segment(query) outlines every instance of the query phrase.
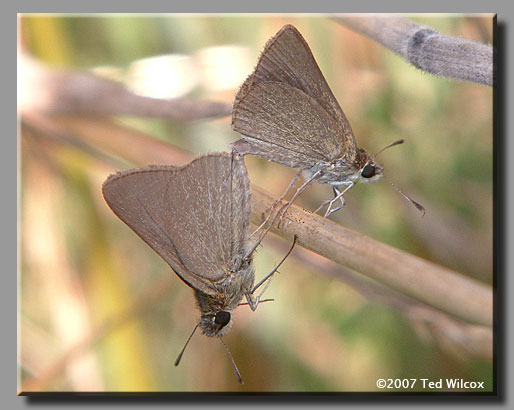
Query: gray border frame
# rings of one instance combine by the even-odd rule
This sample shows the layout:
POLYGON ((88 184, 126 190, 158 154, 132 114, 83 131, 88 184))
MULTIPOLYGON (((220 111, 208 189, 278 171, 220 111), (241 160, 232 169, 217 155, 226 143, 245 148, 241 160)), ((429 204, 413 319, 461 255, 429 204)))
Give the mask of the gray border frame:
MULTIPOLYGON (((513 402, 509 389, 512 384, 509 379, 514 365, 512 356, 506 347, 514 345, 512 321, 506 320, 512 316, 513 304, 508 296, 514 294, 513 281, 509 279, 509 273, 514 271, 512 244, 510 239, 513 232, 514 224, 508 213, 513 204, 513 166, 508 159, 514 157, 514 144, 509 138, 510 123, 508 102, 513 93, 513 87, 507 76, 513 57, 508 53, 512 32, 509 27, 512 18, 511 5, 495 0, 486 3, 474 0, 458 4, 451 4, 447 1, 433 0, 429 3, 416 3, 406 0, 390 0, 379 5, 376 1, 363 1, 348 3, 320 0, 315 3, 299 2, 290 0, 286 2, 262 1, 246 4, 236 0, 209 2, 190 1, 176 4, 169 1, 146 1, 143 6, 139 3, 103 2, 96 0, 73 5, 68 2, 47 0, 42 8, 41 3, 33 1, 5 4, 2 8, 2 17, 6 24, 1 24, 3 49, 9 56, 15 41, 11 35, 16 32, 16 12, 60 12, 75 13, 106 12, 172 12, 231 13, 266 12, 270 13, 371 12, 497 12, 499 29, 497 43, 500 52, 496 114, 495 158, 497 167, 495 217, 500 218, 495 221, 496 266, 499 277, 497 292, 500 317, 497 342, 502 346, 498 377, 499 397, 437 397, 377 396, 367 395, 361 398, 353 396, 311 397, 293 396, 277 398, 262 396, 252 400, 252 404, 266 406, 298 402, 314 407, 320 403, 354 405, 358 403, 369 406, 397 404, 434 403, 430 406, 441 408, 474 404, 485 405, 490 404, 505 406, 513 402)), ((248 402, 247 397, 200 396, 197 400, 192 396, 176 397, 168 400, 155 397, 147 400, 126 396, 120 400, 114 396, 101 399, 76 398, 54 399, 16 397, 16 339, 17 331, 8 332, 16 327, 16 293, 11 290, 16 286, 15 272, 17 263, 17 241, 11 240, 17 233, 17 219, 13 215, 18 202, 4 194, 2 214, 2 260, 7 261, 7 267, 3 269, 2 322, 6 328, 6 337, 2 338, 2 395, 4 408, 17 409, 32 405, 70 407, 79 402, 82 408, 100 409, 115 403, 129 405, 133 408, 143 408, 150 404, 163 406, 167 405, 206 404, 217 407, 231 403, 241 406, 248 402)), ((3 123, 8 125, 2 140, 2 187, 6 193, 13 192, 13 196, 18 200, 17 181, 13 176, 17 170, 17 141, 11 137, 17 132, 17 123, 6 100, 15 84, 7 73, 2 76, 4 107, 2 111, 3 123)))

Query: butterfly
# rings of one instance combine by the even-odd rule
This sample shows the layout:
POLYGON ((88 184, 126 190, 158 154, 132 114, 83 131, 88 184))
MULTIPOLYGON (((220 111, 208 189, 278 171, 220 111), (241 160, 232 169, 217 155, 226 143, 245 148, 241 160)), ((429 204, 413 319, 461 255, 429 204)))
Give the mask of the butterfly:
MULTIPOLYGON (((252 310, 256 309, 262 295, 254 296, 255 291, 273 275, 292 249, 271 273, 254 286, 254 268, 252 256, 256 246, 250 242, 249 235, 251 208, 250 184, 246 168, 241 157, 235 154, 223 153, 214 153, 199 157, 183 167, 150 165, 146 167, 122 171, 110 176, 104 183, 102 189, 105 200, 114 213, 151 247, 194 292, 201 316, 175 363, 177 366, 187 345, 198 326, 204 335, 221 339, 232 326, 231 311, 243 304, 249 304, 252 310), (244 296, 247 302, 240 303, 244 296)), ((224 344, 232 361, 237 380, 243 381, 231 355, 224 344)))
MULTIPOLYGON (((290 202, 313 181, 331 185, 335 196, 332 200, 326 201, 319 207, 329 204, 325 217, 344 206, 343 195, 358 182, 375 182, 384 175, 384 167, 375 161, 375 156, 358 147, 352 128, 326 81, 306 41, 294 26, 286 25, 267 42, 254 70, 242 85, 235 98, 232 115, 232 128, 243 136, 232 145, 232 149, 242 155, 252 154, 280 164, 299 169, 306 175, 306 181, 297 191, 290 202), (330 209, 337 200, 342 204, 336 209, 330 209)), ((425 208, 397 190, 423 212, 425 208)), ((398 140, 384 148, 385 149, 403 142, 398 140)))

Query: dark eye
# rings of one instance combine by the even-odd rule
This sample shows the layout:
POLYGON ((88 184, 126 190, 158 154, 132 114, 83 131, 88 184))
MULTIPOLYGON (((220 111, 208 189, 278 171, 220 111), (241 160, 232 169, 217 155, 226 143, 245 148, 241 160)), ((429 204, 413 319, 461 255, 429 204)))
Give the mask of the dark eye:
POLYGON ((363 169, 361 173, 361 176, 365 178, 370 178, 374 176, 376 171, 375 166, 376 165, 371 164, 367 164, 363 169))
POLYGON ((221 328, 227 325, 230 321, 230 313, 225 311, 221 311, 216 313, 214 321, 221 328))

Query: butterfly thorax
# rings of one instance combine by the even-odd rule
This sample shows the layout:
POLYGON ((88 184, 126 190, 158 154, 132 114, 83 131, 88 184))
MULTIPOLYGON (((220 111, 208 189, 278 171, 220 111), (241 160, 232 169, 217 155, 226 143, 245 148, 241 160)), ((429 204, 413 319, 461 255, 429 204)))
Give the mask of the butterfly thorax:
POLYGON ((194 289, 196 300, 201 313, 199 324, 203 334, 207 336, 223 336, 229 331, 232 325, 232 320, 230 311, 237 307, 245 295, 250 293, 252 289, 254 281, 254 268, 252 263, 246 263, 237 271, 229 274, 221 281, 215 284, 216 290, 212 295, 203 292, 197 289, 194 289))
POLYGON ((373 158, 362 149, 359 148, 352 163, 345 158, 339 159, 333 162, 320 162, 313 167, 305 171, 306 178, 311 178, 316 172, 320 171, 320 173, 315 179, 318 183, 329 184, 335 186, 347 185, 351 182, 373 182, 378 180, 383 174, 383 167, 375 162, 373 158))

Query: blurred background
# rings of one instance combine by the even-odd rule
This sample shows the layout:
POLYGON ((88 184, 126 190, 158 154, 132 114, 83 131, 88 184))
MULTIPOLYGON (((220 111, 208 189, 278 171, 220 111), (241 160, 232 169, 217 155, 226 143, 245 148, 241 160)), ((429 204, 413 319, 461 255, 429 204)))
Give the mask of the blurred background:
MULTIPOLYGON (((190 120, 170 120, 133 115, 116 115, 107 126, 102 118, 83 116, 78 119, 84 132, 71 133, 61 118, 57 128, 47 126, 53 117, 41 112, 42 89, 31 87, 18 57, 18 110, 22 121, 19 136, 20 167, 19 358, 21 391, 377 391, 377 378, 459 378, 482 381, 489 390, 494 386, 492 356, 479 347, 480 330, 416 304, 314 254, 297 248, 271 283, 266 295, 276 301, 260 305, 255 313, 243 306, 235 311, 234 325, 225 339, 246 383, 238 386, 224 348, 217 340, 195 334, 178 368, 172 365, 199 317, 192 292, 163 261, 112 213, 101 196, 101 183, 114 171, 142 165, 132 157, 119 154, 129 147, 139 154, 155 143, 175 146, 182 164, 188 155, 224 150, 239 137, 230 127, 230 115, 190 120), (137 137, 127 143, 114 137, 119 130, 131 130, 137 137), (335 270, 349 276, 346 282, 334 277, 335 270)), ((400 137, 407 143, 386 151, 379 158, 389 179, 428 210, 425 219, 386 182, 358 185, 346 194, 346 207, 329 218, 363 234, 492 285, 493 98, 491 87, 437 78, 414 68, 386 48, 324 16, 220 15, 108 16, 23 15, 19 21, 19 47, 50 70, 86 71, 119 82, 137 95, 156 98, 184 98, 232 103, 236 90, 252 70, 266 41, 285 24, 294 24, 307 40, 321 69, 352 126, 359 146, 372 153, 400 137)), ((493 28, 492 16, 419 15, 406 17, 446 34, 491 44, 493 28)), ((279 197, 297 171, 253 157, 245 158, 252 183, 279 197)), ((257 279, 265 276, 281 258, 290 244, 269 234, 255 257, 257 279)), ((327 185, 313 184, 296 203, 311 210, 333 194, 327 185)), ((147 163, 162 163, 157 155, 147 163)))

